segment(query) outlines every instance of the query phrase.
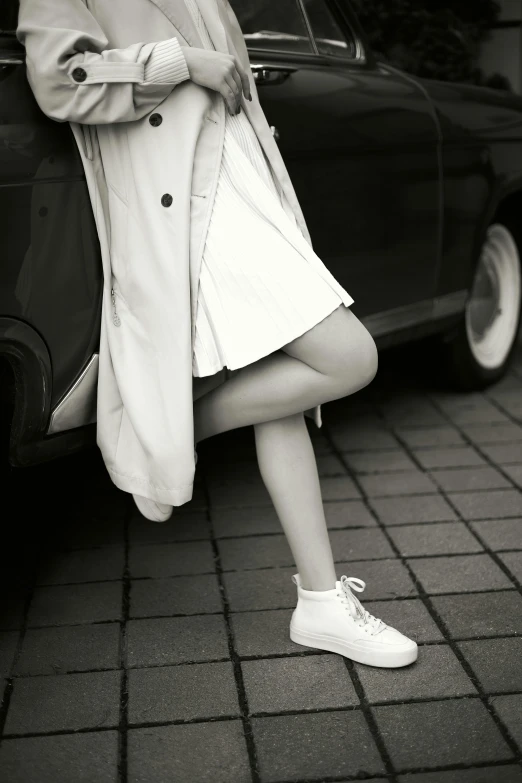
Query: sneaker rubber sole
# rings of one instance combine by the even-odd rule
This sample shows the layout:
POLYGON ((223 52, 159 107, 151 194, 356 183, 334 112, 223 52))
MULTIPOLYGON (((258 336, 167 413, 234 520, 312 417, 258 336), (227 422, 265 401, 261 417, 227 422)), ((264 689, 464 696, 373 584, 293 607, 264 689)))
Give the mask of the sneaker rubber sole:
POLYGON ((339 654, 352 660, 367 665, 385 668, 397 668, 406 666, 412 663, 417 659, 418 653, 417 645, 413 642, 401 650, 388 651, 368 650, 335 637, 311 632, 303 632, 290 625, 290 639, 298 644, 314 648, 321 649, 339 654))

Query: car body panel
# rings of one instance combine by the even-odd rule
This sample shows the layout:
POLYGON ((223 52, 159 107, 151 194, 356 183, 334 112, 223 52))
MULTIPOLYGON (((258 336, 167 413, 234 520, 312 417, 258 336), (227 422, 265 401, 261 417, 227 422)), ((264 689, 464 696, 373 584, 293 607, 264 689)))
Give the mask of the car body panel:
MULTIPOLYGON (((346 34, 354 37, 357 56, 350 60, 320 55, 313 37, 310 54, 268 51, 248 42, 252 69, 280 70, 275 81, 257 84, 265 114, 279 134, 278 141, 303 210, 317 254, 354 298, 354 310, 382 347, 433 332, 452 324, 464 308, 483 232, 503 196, 522 189, 522 98, 486 89, 416 79, 374 59, 347 1, 328 0, 346 34)), ((17 391, 10 455, 11 464, 26 465, 76 450, 94 441, 95 403, 102 284, 103 280, 99 245, 81 161, 68 123, 56 123, 41 114, 26 80, 23 49, 13 35, 0 37, 0 228, 2 239, 0 274, 0 351, 13 366, 17 391)))

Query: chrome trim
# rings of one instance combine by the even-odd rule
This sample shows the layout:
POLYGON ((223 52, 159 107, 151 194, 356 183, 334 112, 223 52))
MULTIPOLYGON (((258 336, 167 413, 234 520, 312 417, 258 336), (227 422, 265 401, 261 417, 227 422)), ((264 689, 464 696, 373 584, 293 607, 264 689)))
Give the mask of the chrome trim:
POLYGON ((13 65, 24 64, 24 60, 22 59, 17 58, 13 57, 2 57, 4 58, 0 58, 0 66, 3 65, 13 65))
POLYGON ((98 377, 99 356, 97 353, 92 356, 87 365, 71 388, 58 404, 51 414, 49 427, 46 434, 52 434, 96 422, 97 383, 98 377))
POLYGON ((396 331, 428 322, 439 320, 448 316, 464 311, 466 299, 468 294, 467 290, 461 290, 443 296, 425 300, 412 304, 376 313, 361 319, 366 327, 374 337, 386 335, 396 331))

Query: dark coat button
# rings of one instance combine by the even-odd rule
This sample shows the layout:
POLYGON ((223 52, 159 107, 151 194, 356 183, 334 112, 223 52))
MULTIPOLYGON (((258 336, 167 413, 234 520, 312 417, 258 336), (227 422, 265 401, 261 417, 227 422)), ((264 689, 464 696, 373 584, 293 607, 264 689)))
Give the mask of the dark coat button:
POLYGON ((87 74, 85 70, 81 67, 77 67, 72 71, 72 75, 75 81, 79 82, 83 82, 87 78, 87 74))
POLYGON ((160 125, 161 124, 163 120, 162 116, 158 113, 155 113, 150 116, 149 121, 151 125, 155 127, 160 125))
POLYGON ((162 196, 161 201, 161 202, 164 207, 170 207, 173 201, 173 197, 169 194, 167 193, 162 196))

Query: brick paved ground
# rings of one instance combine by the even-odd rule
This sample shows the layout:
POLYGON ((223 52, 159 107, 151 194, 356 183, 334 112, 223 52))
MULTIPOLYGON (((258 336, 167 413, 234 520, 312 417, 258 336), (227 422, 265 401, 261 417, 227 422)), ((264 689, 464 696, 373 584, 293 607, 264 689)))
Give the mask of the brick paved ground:
POLYGON ((461 395, 442 391, 431 381, 408 374, 408 353, 386 354, 374 384, 347 400, 325 406, 323 430, 311 425, 338 572, 367 580, 364 602, 370 611, 414 637, 421 645, 418 663, 403 670, 373 669, 291 643, 287 630, 295 599, 292 558, 256 469, 252 428, 226 434, 201 445, 196 490, 192 502, 177 510, 172 521, 160 526, 141 519, 128 496, 112 487, 97 451, 44 466, 9 473, 11 508, 5 513, 0 622, 0 673, 5 677, 1 713, 0 779, 6 783, 253 783, 371 780, 375 783, 522 783, 522 352, 508 378, 484 393, 461 395))

